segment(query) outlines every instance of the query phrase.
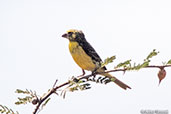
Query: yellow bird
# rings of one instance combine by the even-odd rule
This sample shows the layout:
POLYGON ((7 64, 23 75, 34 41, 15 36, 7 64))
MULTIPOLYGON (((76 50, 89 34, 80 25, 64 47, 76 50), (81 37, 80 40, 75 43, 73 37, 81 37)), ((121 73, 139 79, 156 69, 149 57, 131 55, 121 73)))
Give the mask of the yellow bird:
POLYGON ((67 33, 63 34, 62 37, 67 38, 69 41, 69 50, 72 56, 72 57, 77 64, 82 70, 84 76, 85 72, 84 70, 87 70, 93 72, 101 73, 100 75, 102 75, 111 79, 112 77, 112 81, 114 81, 117 85, 126 90, 127 88, 131 89, 130 87, 119 80, 115 77, 108 73, 102 73, 103 72, 106 70, 107 70, 105 66, 101 68, 101 65, 102 61, 100 57, 96 52, 94 48, 89 44, 85 38, 85 36, 83 32, 78 30, 73 29, 69 30, 68 29, 67 33))

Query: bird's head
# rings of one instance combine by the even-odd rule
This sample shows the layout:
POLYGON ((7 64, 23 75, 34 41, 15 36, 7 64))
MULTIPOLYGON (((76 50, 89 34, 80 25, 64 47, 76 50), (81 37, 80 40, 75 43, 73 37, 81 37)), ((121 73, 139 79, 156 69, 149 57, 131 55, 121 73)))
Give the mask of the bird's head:
POLYGON ((61 36, 64 38, 66 38, 70 41, 78 41, 85 40, 84 33, 82 31, 73 29, 71 29, 69 30, 61 36))

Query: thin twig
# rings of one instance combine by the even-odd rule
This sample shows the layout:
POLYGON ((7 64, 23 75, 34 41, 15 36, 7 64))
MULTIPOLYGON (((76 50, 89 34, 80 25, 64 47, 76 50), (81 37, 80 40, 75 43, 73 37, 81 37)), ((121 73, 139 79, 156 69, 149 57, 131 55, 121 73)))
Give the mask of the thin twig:
POLYGON ((52 88, 55 88, 56 85, 58 81, 58 80, 57 78, 52 88))

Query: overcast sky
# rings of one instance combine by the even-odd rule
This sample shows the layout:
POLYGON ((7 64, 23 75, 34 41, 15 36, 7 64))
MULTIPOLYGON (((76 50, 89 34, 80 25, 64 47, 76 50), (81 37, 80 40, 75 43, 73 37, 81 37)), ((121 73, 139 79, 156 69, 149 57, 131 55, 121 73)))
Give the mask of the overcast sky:
MULTIPOLYGON (((118 63, 130 59, 134 62, 142 62, 145 57, 154 49, 156 49, 160 52, 158 56, 153 58, 151 64, 161 65, 162 63, 171 59, 171 46, 171 0, 85 0, 12 0, 0 0, 0 91, 0 103, 20 112, 20 114, 31 114, 35 107, 31 105, 17 106, 14 103, 19 95, 13 92, 17 89, 29 89, 37 91, 37 94, 41 95, 51 88, 57 78, 59 80, 59 84, 68 80, 73 76, 81 75, 81 70, 73 61, 68 49, 68 41, 60 36, 69 29, 75 29, 82 30, 85 34, 86 38, 96 50, 103 60, 108 57, 116 55, 116 59, 114 63, 107 66, 108 69, 112 69, 118 63)), ((124 91, 113 83, 106 85, 92 84, 92 89, 80 92, 68 93, 65 100, 53 94, 52 99, 40 114, 55 114, 59 113, 66 114, 70 113, 73 114, 91 114, 95 113, 100 114, 141 114, 140 110, 169 110, 171 113, 171 93, 169 88, 171 88, 171 68, 166 68, 167 75, 159 87, 157 75, 158 69, 144 69, 137 72, 126 72, 126 74, 120 73, 111 73, 133 88, 130 90, 124 91)))

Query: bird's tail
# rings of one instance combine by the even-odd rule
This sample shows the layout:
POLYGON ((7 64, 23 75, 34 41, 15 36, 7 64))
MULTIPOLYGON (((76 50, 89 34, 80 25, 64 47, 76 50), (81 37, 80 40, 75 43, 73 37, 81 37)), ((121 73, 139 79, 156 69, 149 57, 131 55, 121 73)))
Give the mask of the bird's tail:
POLYGON ((109 78, 111 78, 112 81, 116 84, 122 88, 126 90, 127 88, 131 89, 131 87, 130 87, 121 81, 119 80, 115 77, 108 73, 101 73, 103 74, 99 74, 105 76, 109 78))

